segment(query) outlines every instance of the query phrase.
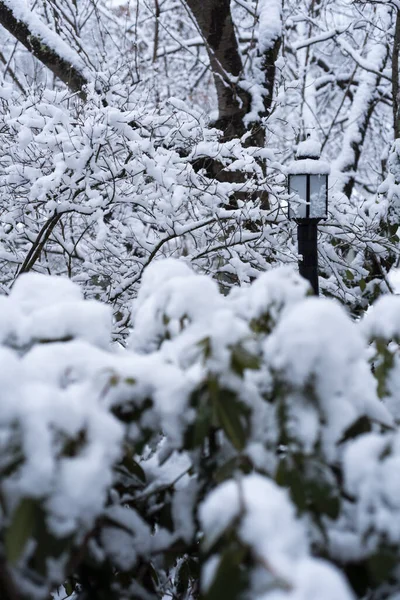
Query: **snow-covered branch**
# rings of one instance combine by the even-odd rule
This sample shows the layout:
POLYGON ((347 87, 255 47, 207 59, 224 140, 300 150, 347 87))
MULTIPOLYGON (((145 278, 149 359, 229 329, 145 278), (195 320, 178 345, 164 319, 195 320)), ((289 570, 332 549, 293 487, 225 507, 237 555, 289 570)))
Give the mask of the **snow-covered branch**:
POLYGON ((40 61, 73 91, 83 94, 82 88, 90 81, 87 69, 77 53, 53 31, 40 20, 27 6, 24 0, 0 0, 0 24, 40 61))

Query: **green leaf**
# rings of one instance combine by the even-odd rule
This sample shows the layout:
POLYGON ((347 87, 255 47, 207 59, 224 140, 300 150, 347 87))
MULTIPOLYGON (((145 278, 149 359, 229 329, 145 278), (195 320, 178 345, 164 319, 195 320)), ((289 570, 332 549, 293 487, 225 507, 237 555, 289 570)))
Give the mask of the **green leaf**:
POLYGON ((236 456, 230 459, 226 462, 221 465, 214 473, 213 477, 216 482, 221 483, 226 480, 230 479, 234 476, 235 472, 239 471, 244 474, 248 474, 252 472, 253 466, 251 462, 248 457, 242 455, 236 456))
POLYGON ((259 334, 269 334, 272 330, 274 324, 272 318, 268 312, 256 319, 252 319, 250 322, 250 328, 254 333, 259 334))
POLYGON ((16 563, 22 554, 27 542, 32 535, 35 527, 36 516, 37 510, 36 501, 30 498, 23 498, 13 513, 11 521, 5 531, 4 538, 5 553, 8 560, 12 565, 16 563))
POLYGON ((339 442, 339 445, 351 439, 355 438, 364 433, 370 432, 372 428, 371 423, 368 417, 362 416, 346 429, 342 437, 339 442))
POLYGON ((149 563, 148 566, 148 570, 149 574, 153 581, 155 585, 158 585, 159 583, 159 578, 157 572, 152 563, 149 563))
POLYGON ((326 482, 313 480, 315 481, 308 481, 306 487, 306 491, 308 498, 319 514, 324 514, 333 519, 337 519, 340 509, 340 501, 338 496, 335 492, 326 482))
POLYGON ((191 575, 189 566, 187 560, 184 560, 181 564, 180 568, 179 568, 176 580, 176 588, 178 593, 178 597, 183 597, 186 593, 188 589, 191 575))
POLYGON ((174 531, 174 522, 172 514, 172 507, 171 502, 162 499, 162 497, 158 497, 156 498, 161 505, 158 511, 153 513, 153 517, 160 526, 169 531, 172 532, 174 531))
POLYGON ((288 481, 290 493, 292 499, 294 503, 297 507, 300 513, 304 512, 306 509, 306 496, 304 486, 304 482, 298 471, 292 470, 289 475, 288 481))
POLYGON ((186 429, 184 444, 185 448, 191 450, 201 445, 209 434, 211 426, 212 415, 212 411, 210 403, 209 394, 206 386, 203 386, 193 392, 190 400, 190 404, 196 411, 195 421, 186 429))
POLYGON ((364 279, 360 279, 359 284, 359 286, 362 292, 364 292, 366 288, 366 283, 364 279))
POLYGON ((204 440, 208 435, 210 430, 211 424, 211 410, 209 406, 203 406, 199 408, 193 430, 193 434, 192 441, 193 447, 197 447, 202 444, 204 440))
POLYGON ((72 595, 74 591, 75 587, 73 583, 69 578, 63 585, 65 592, 67 596, 68 597, 72 595))
POLYGON ((387 383, 387 378, 394 365, 394 354, 389 350, 388 345, 385 340, 377 339, 375 343, 378 355, 376 359, 374 359, 374 368, 373 372, 377 382, 377 392, 379 397, 382 398, 388 394, 387 383))
POLYGON ((247 586, 247 569, 240 568, 246 554, 246 549, 239 547, 225 551, 220 561, 212 583, 207 591, 202 597, 206 600, 238 600, 242 595, 247 586))
POLYGON ((140 483, 146 483, 146 476, 142 468, 133 458, 129 450, 127 450, 120 464, 126 468, 128 472, 140 481, 140 483))
POLYGON ((231 362, 231 367, 233 371, 242 377, 246 369, 256 370, 260 368, 260 361, 258 357, 254 355, 249 352, 239 344, 232 347, 231 362))
POLYGON ((236 396, 232 391, 221 389, 214 401, 215 414, 219 424, 229 440, 238 451, 242 451, 245 447, 248 433, 248 409, 243 403, 238 400, 236 396))
POLYGON ((47 526, 47 514, 40 505, 36 505, 35 516, 35 521, 33 535, 36 542, 36 546, 34 555, 30 559, 29 567, 43 578, 47 577, 49 568, 48 559, 51 557, 56 559, 63 555, 68 555, 72 547, 74 535, 72 534, 66 537, 54 536, 47 526))
POLYGON ((14 473, 23 463, 25 459, 24 455, 18 450, 10 459, 10 460, 3 465, 0 471, 0 477, 5 478, 3 477, 8 477, 14 473))
POLYGON ((203 353, 204 357, 204 359, 206 359, 210 358, 212 352, 211 351, 211 342, 210 337, 206 337, 198 342, 197 344, 201 349, 203 353))
POLYGON ((77 455, 81 452, 84 447, 87 443, 87 434, 86 430, 82 430, 78 432, 75 438, 66 439, 62 452, 62 456, 73 457, 77 455))
POLYGON ((301 476, 299 471, 295 467, 290 469, 285 459, 279 463, 275 478, 276 483, 282 487, 288 488, 292 499, 300 514, 306 510, 307 502, 304 478, 301 476))
POLYGON ((349 281, 353 281, 354 279, 354 275, 352 271, 348 270, 347 269, 345 273, 346 275, 346 276, 349 281))
POLYGON ((381 548, 376 554, 369 557, 367 563, 367 567, 373 580, 377 583, 381 583, 387 580, 395 566, 399 563, 395 552, 389 548, 381 548))

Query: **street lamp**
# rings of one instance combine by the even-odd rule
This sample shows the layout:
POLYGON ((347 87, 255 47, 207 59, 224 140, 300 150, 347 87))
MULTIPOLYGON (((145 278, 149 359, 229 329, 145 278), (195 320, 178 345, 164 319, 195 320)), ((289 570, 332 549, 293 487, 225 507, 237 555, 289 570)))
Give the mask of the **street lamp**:
POLYGON ((320 159, 321 148, 319 142, 309 138, 298 145, 295 161, 290 164, 288 170, 288 183, 289 193, 293 196, 290 200, 288 213, 289 219, 295 220, 298 225, 298 251, 302 258, 299 262, 299 273, 309 281, 315 294, 319 294, 318 277, 317 223, 322 219, 326 219, 328 215, 328 177, 330 170, 329 165, 320 159))

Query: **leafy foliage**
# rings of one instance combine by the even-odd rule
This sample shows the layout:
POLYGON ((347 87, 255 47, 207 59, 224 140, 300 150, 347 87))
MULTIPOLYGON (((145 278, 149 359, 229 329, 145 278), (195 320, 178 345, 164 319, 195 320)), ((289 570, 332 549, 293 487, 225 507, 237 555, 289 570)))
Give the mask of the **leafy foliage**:
POLYGON ((107 307, 93 301, 83 301, 77 287, 66 279, 27 274, 20 277, 9 298, 3 298, 0 337, 2 342, 1 465, 1 548, 4 559, 0 582, 3 598, 48 598, 60 585, 69 598, 160 598, 169 593, 177 598, 245 597, 249 594, 271 598, 331 598, 374 597, 386 585, 400 589, 396 574, 399 551, 397 468, 398 464, 398 386, 392 386, 399 370, 396 358, 388 369, 371 369, 370 358, 389 351, 400 332, 398 321, 399 304, 396 297, 382 299, 362 321, 355 324, 335 302, 307 297, 307 284, 288 268, 272 270, 247 287, 222 296, 212 278, 194 274, 184 262, 167 259, 147 267, 134 309, 135 323, 127 351, 107 346, 111 327, 107 307), (269 324, 268 328, 254 327, 255 322, 269 324), (362 594, 358 574, 364 572, 362 594))

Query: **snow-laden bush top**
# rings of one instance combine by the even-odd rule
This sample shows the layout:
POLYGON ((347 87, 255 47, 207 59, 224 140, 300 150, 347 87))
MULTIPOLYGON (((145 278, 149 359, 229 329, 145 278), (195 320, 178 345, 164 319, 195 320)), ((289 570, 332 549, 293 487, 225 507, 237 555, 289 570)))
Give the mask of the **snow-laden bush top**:
POLYGON ((286 266, 263 275, 251 285, 222 296, 212 278, 194 274, 185 262, 169 260, 155 262, 146 271, 133 311, 135 323, 126 351, 109 344, 111 315, 102 303, 83 300, 79 288, 68 280, 30 274, 19 277, 9 297, 1 297, 0 510, 1 547, 7 580, 1 579, 2 598, 45 598, 63 583, 67 596, 82 598, 91 593, 101 598, 197 598, 201 589, 204 599, 253 597, 268 600, 302 600, 374 598, 400 590, 396 567, 400 550, 400 507, 397 480, 400 451, 397 426, 399 412, 398 320, 392 318, 400 309, 399 298, 383 298, 364 320, 354 323, 337 302, 308 297, 307 283, 286 266))

